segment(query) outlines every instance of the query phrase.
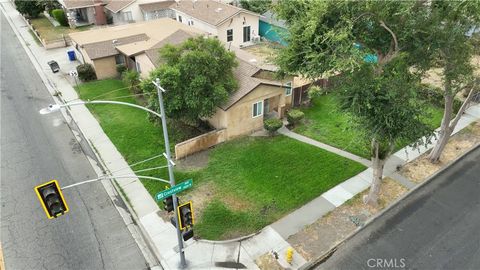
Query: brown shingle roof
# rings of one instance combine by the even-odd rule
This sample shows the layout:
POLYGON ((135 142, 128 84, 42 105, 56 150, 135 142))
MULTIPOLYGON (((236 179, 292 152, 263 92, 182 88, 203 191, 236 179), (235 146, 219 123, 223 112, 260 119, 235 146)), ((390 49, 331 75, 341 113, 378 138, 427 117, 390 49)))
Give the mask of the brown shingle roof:
POLYGON ((152 3, 140 4, 139 5, 140 9, 145 12, 149 12, 158 10, 167 9, 175 2, 170 0, 169 0, 166 0, 162 1, 152 3))
POLYGON ((67 9, 72 9, 86 7, 94 6, 95 5, 94 0, 63 0, 64 4, 67 9))
POLYGON ((120 11, 131 4, 132 3, 136 1, 137 0, 112 0, 104 7, 107 9, 113 12, 114 13, 118 13, 116 12, 120 11))
POLYGON ((191 16, 214 26, 217 26, 240 12, 244 12, 260 16, 257 14, 249 11, 230 5, 215 1, 208 0, 194 1, 186 0, 182 0, 178 2, 171 5, 172 9, 182 12, 191 16))
POLYGON ((196 35, 182 30, 178 30, 172 34, 164 39, 153 46, 148 50, 145 51, 146 55, 155 66, 158 66, 160 62, 159 61, 159 54, 158 49, 168 44, 177 45, 183 42, 189 38, 193 37, 196 35))
POLYGON ((124 44, 132 43, 133 42, 144 41, 148 39, 148 36, 145 34, 139 34, 131 36, 115 39, 118 41, 114 44, 113 40, 102 41, 83 45, 83 47, 87 53, 90 59, 96 59, 111 56, 118 54, 118 52, 115 47, 124 44))
POLYGON ((219 107, 225 111, 227 110, 237 102, 252 91, 261 84, 273 85, 278 86, 283 86, 280 82, 273 81, 252 77, 254 74, 261 70, 261 69, 241 59, 237 58, 238 66, 234 70, 234 75, 238 83, 238 88, 235 92, 230 95, 229 99, 226 103, 219 107))

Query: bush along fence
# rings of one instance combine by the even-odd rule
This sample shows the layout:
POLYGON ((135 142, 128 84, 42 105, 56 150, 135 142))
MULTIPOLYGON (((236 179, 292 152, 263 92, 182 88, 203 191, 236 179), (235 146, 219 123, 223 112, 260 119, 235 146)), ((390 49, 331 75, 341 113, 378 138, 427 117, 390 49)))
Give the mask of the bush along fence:
POLYGON ((29 19, 25 18, 22 14, 22 17, 26 23, 29 28, 40 42, 44 48, 48 50, 49 49, 65 47, 66 47, 72 44, 69 38, 62 34, 62 38, 53 40, 47 40, 41 37, 40 33, 39 33, 31 23, 29 19))

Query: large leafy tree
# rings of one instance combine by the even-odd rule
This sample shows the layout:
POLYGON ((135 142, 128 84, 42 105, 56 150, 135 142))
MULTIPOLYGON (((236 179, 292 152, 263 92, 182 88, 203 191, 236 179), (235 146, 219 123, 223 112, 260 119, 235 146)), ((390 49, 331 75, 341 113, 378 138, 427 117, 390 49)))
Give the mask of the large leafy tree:
POLYGON ((478 54, 478 47, 476 51, 470 37, 467 33, 475 26, 480 26, 480 3, 477 1, 432 1, 428 8, 428 16, 424 17, 424 24, 428 24, 428 35, 424 35, 420 36, 422 43, 429 47, 430 66, 443 69, 443 81, 444 113, 437 143, 430 153, 429 158, 431 162, 438 162, 445 146, 448 140, 460 118, 466 109, 476 91, 478 91, 478 84, 473 75, 473 67, 471 63, 472 56, 476 53, 478 54), (457 113, 453 117, 454 109, 453 111, 454 98, 460 91, 467 91, 468 95, 457 113))
POLYGON ((160 49, 161 63, 160 67, 151 72, 150 77, 140 83, 142 90, 149 95, 149 107, 159 112, 157 93, 151 82, 158 77, 163 88, 167 90, 165 94, 165 108, 167 116, 180 120, 188 124, 196 125, 200 119, 208 118, 214 114, 218 106, 227 101, 229 96, 238 86, 233 74, 233 69, 237 64, 234 53, 227 51, 223 45, 216 39, 199 37, 189 39, 178 46, 167 45, 160 49))
POLYGON ((252 11, 256 13, 262 14, 269 10, 271 8, 272 2, 271 0, 240 0, 240 4, 242 8, 252 11))
POLYGON ((426 127, 419 122, 420 108, 416 103, 412 91, 416 76, 410 70, 423 71, 428 64, 428 58, 422 56, 422 44, 417 41, 418 29, 425 26, 424 11, 429 2, 397 1, 329 1, 285 0, 279 1, 275 8, 278 16, 287 21, 290 34, 286 39, 288 46, 281 51, 277 60, 282 72, 303 75, 313 79, 330 74, 341 73, 345 80, 341 81, 344 108, 348 108, 364 128, 371 142, 372 162, 374 176, 370 194, 365 201, 369 203, 376 204, 383 171, 383 165, 392 152, 394 144, 401 140, 414 140, 427 133, 426 127), (377 62, 368 64, 365 60, 367 54, 377 62))
POLYGON ((14 3, 16 7, 16 8, 21 14, 25 14, 32 18, 37 18, 41 12, 45 11, 45 7, 42 1, 33 1, 19 0, 15 0, 14 3))

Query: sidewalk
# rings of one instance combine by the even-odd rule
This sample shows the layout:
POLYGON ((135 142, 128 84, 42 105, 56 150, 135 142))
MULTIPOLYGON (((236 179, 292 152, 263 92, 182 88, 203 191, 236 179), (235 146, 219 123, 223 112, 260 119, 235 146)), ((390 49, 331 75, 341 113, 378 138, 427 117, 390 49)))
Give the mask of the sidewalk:
MULTIPOLYGON (((274 251, 278 253, 280 264, 290 268, 297 269, 306 263, 305 259, 296 252, 291 266, 285 260, 286 251, 290 246, 286 239, 323 216, 354 196, 368 188, 371 182, 372 170, 368 169, 363 172, 334 187, 312 201, 248 238, 220 242, 188 240, 185 244, 185 252, 189 269, 221 269, 228 263, 240 263, 249 269, 258 269, 255 261, 259 256, 274 251)), ((130 206, 145 237, 164 269, 179 269, 179 261, 176 232, 174 227, 168 222, 164 222, 158 213, 162 211, 141 183, 138 178, 119 178, 115 181, 128 197, 130 206)), ((2 9, 6 14, 21 39, 27 44, 26 49, 42 79, 52 95, 57 91, 61 93, 59 102, 75 100, 78 96, 72 85, 71 79, 66 73, 74 68, 78 63, 68 61, 67 52, 68 48, 45 50, 37 45, 28 31, 22 18, 9 2, 2 2, 2 9), (57 60, 62 71, 54 75, 46 63, 51 60, 57 60)), ((113 175, 135 175, 127 163, 103 131, 96 120, 84 105, 72 107, 67 111, 67 122, 74 121, 96 153, 107 171, 114 172, 113 175), (68 118, 68 113, 72 118, 68 118)), ((398 165, 402 165, 414 159, 431 148, 433 144, 418 150, 407 147, 395 153, 385 166, 385 175, 394 175, 398 165)), ((480 104, 468 109, 466 113, 458 123, 455 133, 474 121, 480 119, 480 104)), ((343 153, 337 153, 365 164, 370 162, 343 151, 343 153)))

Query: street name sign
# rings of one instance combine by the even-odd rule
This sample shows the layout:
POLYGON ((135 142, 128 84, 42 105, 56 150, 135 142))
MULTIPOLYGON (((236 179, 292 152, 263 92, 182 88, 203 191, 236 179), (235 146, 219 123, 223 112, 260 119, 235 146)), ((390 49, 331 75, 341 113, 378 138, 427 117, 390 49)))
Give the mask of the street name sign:
POLYGON ((172 195, 180 192, 187 189, 192 187, 193 185, 193 180, 191 179, 189 179, 185 181, 170 188, 160 192, 155 195, 155 199, 158 201, 160 201, 172 195))

